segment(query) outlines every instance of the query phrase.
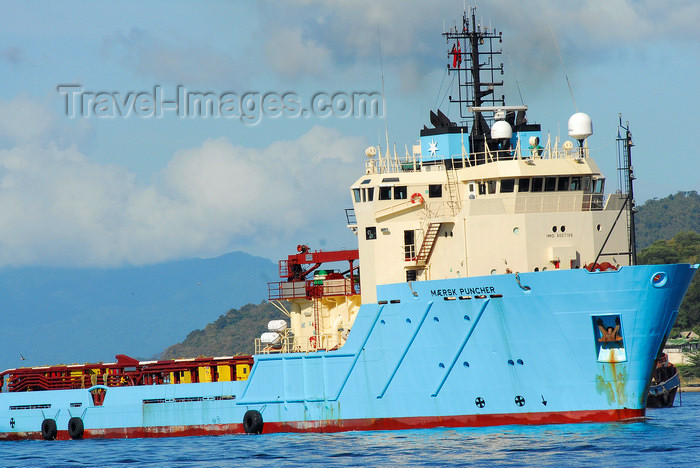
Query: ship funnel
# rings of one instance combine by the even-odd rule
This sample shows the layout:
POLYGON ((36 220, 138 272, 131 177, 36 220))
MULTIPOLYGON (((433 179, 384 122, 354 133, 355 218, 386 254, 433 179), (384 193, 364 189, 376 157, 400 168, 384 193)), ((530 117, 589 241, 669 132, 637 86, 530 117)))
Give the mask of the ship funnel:
POLYGON ((366 157, 371 159, 372 158, 376 155, 377 151, 375 147, 373 146, 369 146, 371 147, 366 148, 365 153, 366 157))
POLYGON ((593 134, 591 118, 586 113, 578 112, 571 116, 568 122, 568 135, 578 140, 581 145, 582 146, 585 139, 593 134))

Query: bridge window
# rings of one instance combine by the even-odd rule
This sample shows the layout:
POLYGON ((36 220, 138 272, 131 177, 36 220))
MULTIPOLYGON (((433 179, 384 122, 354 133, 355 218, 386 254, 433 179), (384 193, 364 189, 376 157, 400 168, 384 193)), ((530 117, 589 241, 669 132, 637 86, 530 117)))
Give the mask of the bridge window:
POLYGON ((556 187, 556 177, 546 177, 545 179, 544 188, 545 192, 550 192, 555 191, 556 187))
POLYGON ((489 180, 487 183, 488 189, 488 193, 490 194, 494 194, 496 193, 496 189, 497 181, 495 180, 489 180))
POLYGON ((362 181, 361 184, 367 184, 371 182, 371 179, 366 179, 362 181))
POLYGON ((354 201, 359 203, 361 199, 360 198, 360 189, 358 188, 356 189, 352 189, 353 194, 354 198, 354 201))
POLYGON ((486 194, 486 184, 482 182, 483 183, 479 183, 479 195, 483 195, 486 194))
POLYGON ((560 191, 568 191, 569 189, 569 177, 559 177, 558 182, 557 190, 560 191))
POLYGON ((572 177, 571 180, 570 190, 573 191, 577 191, 581 190, 581 177, 572 177))
POLYGON ((585 177, 584 180, 584 192, 586 193, 590 193, 591 189, 591 178, 589 177, 585 177))
POLYGON ((519 180, 519 184, 518 191, 521 192, 528 192, 530 188, 530 179, 528 178, 522 178, 520 179, 519 180))
POLYGON ((379 200, 391 200, 391 195, 392 187, 390 186, 380 186, 379 189, 379 200))
POLYGON ((407 199, 407 187, 405 186, 395 186, 394 189, 394 199, 397 200, 403 200, 407 199))
POLYGON ((502 181, 501 179, 500 189, 501 193, 510 193, 514 192, 515 180, 516 179, 503 179, 502 181))
POLYGON ((543 186, 543 179, 539 177, 537 178, 533 178, 532 181, 532 192, 542 192, 543 186))
POLYGON ((430 198, 438 198, 442 197, 442 187, 441 183, 436 185, 429 185, 428 196, 430 198))
POLYGON ((367 188, 367 201, 369 201, 369 202, 373 201, 374 188, 367 188))
POLYGON ((594 193, 598 194, 602 194, 604 190, 604 185, 605 179, 600 178, 602 179, 595 179, 594 182, 594 193))

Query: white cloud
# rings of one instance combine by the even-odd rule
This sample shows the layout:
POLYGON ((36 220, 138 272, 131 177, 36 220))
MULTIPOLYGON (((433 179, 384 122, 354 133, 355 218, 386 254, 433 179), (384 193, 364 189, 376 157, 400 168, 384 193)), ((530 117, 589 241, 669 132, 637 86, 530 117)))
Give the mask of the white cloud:
POLYGON ((9 101, 0 100, 0 138, 4 138, 15 141, 31 141, 48 132, 55 124, 55 119, 53 115, 38 102, 23 94, 15 97, 9 101))
POLYGON ((237 75, 236 60, 232 56, 209 45, 189 42, 186 38, 174 38, 162 39, 147 31, 133 27, 128 33, 117 31, 106 36, 103 41, 102 53, 108 57, 116 57, 125 68, 133 70, 136 74, 157 80, 161 83, 182 83, 190 85, 232 85, 237 75))
MULTIPOLYGON (((122 166, 97 164, 75 147, 63 147, 53 141, 50 128, 34 129, 34 141, 27 141, 21 133, 14 146, 0 150, 0 266, 43 264, 54 265, 109 266, 123 264, 144 264, 184 257, 217 255, 236 249, 268 256, 282 245, 301 242, 328 220, 330 211, 340 212, 348 196, 348 188, 358 172, 365 141, 360 138, 345 137, 337 130, 315 127, 295 140, 276 142, 265 148, 253 149, 235 145, 223 138, 206 140, 200 146, 178 151, 163 171, 159 182, 150 185, 137 182, 135 176, 122 166)), ((17 134, 6 121, 0 121, 0 132, 17 134)), ((46 111, 37 105, 36 111, 46 111)))
MULTIPOLYGON (((677 0, 665 2, 650 0, 569 0, 524 2, 520 0, 500 0, 496 2, 479 2, 476 21, 488 26, 492 24, 504 33, 506 44, 504 48, 513 58, 520 78, 534 85, 542 82, 543 75, 556 73, 557 79, 561 74, 559 60, 550 29, 554 31, 566 63, 607 60, 615 60, 620 54, 635 50, 643 52, 653 42, 668 41, 684 44, 700 41, 700 30, 694 23, 700 16, 700 2, 693 0, 677 0)), ((266 29, 275 29, 280 24, 303 24, 304 39, 322 45, 331 54, 327 67, 337 66, 346 71, 356 64, 378 63, 378 33, 381 33, 381 45, 386 75, 402 80, 401 87, 411 95, 419 84, 415 75, 447 63, 447 46, 441 36, 443 24, 448 28, 460 22, 464 3, 460 0, 442 2, 439 7, 433 2, 394 0, 308 0, 301 5, 297 2, 275 2, 275 8, 265 9, 266 29)), ((272 40, 267 47, 275 47, 272 40)), ((505 55, 502 60, 508 65, 505 55)))
POLYGON ((327 70, 331 61, 330 51, 323 45, 313 39, 303 36, 301 29, 282 28, 273 32, 265 46, 265 52, 268 66, 278 73, 288 77, 305 76, 315 76, 327 70))

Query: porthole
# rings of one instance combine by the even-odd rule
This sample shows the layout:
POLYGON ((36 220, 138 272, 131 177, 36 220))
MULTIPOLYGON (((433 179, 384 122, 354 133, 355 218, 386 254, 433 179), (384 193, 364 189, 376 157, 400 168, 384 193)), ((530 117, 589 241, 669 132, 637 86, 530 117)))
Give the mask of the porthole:
POLYGON ((513 233, 514 235, 518 235, 520 231, 518 226, 513 228, 513 233))
POLYGON ((491 275, 495 275, 497 274, 497 270, 496 269, 492 269, 490 273, 491 275))
POLYGON ((557 231, 557 226, 553 226, 552 228, 552 232, 556 233, 557 231))
POLYGON ((436 315, 434 318, 433 316, 433 321, 435 322, 439 322, 439 319, 436 315))
POLYGON ((463 364, 464 367, 468 367, 470 366, 468 362, 466 361, 464 361, 463 364))
POLYGON ((411 319, 410 318, 406 318, 406 323, 410 324, 411 323, 411 319))
POLYGON ((561 225, 560 230, 562 233, 565 232, 566 228, 565 226, 562 226, 561 225))
POLYGON ((600 224, 599 223, 596 227, 597 231, 601 231, 602 228, 600 224))
POLYGON ((444 369, 445 367, 444 363, 440 362, 442 363, 439 363, 439 368, 440 368, 444 369))
POLYGON ((652 285, 657 288, 661 288, 661 287, 665 286, 668 280, 666 273, 662 272, 657 272, 652 276, 651 281, 652 285))
POLYGON ((539 270, 538 266, 537 268, 536 266, 534 269, 535 272, 538 272, 539 270))

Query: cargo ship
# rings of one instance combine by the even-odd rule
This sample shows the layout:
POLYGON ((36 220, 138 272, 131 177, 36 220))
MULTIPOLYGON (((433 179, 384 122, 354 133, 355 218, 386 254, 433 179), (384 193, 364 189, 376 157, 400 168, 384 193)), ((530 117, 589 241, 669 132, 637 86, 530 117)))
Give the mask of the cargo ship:
POLYGON ((430 125, 420 130, 420 142, 402 157, 378 146, 366 149, 364 169, 349 191, 354 208, 346 209, 347 226, 357 235, 357 250, 317 251, 303 245, 279 264, 280 281, 269 284, 269 300, 278 306, 284 319, 269 322, 252 355, 142 362, 120 354, 113 363, 81 364, 10 369, 1 373, 0 439, 70 439, 411 429, 416 428, 618 421, 644 417, 653 369, 698 265, 636 265, 630 129, 620 121, 618 144, 619 190, 610 194, 586 143, 593 129, 588 115, 576 112, 568 121, 568 140, 543 135, 540 125, 527 121, 527 106, 511 106, 497 93, 503 68, 499 63, 501 32, 478 23, 472 8, 455 28, 445 31, 447 68, 458 84, 450 100, 460 109, 456 123, 439 110, 430 113, 430 125))

